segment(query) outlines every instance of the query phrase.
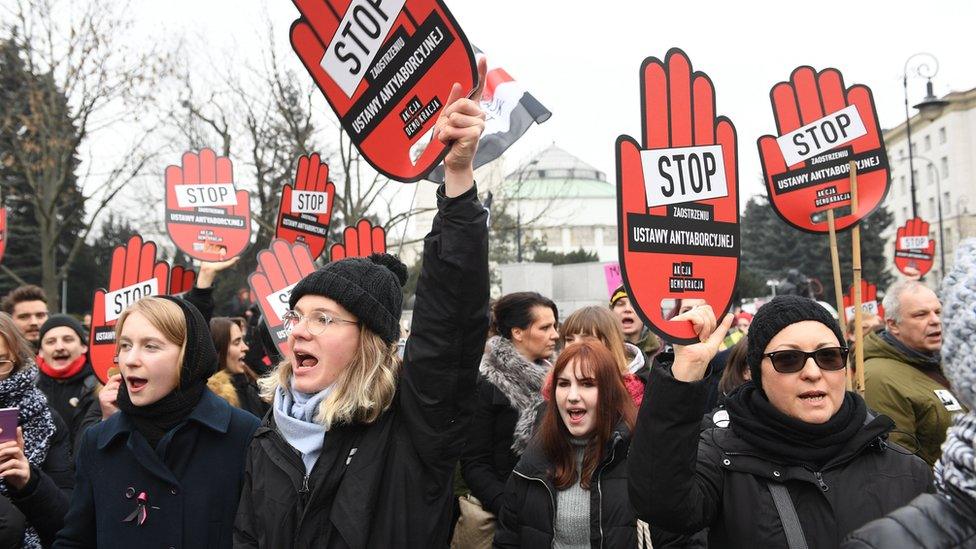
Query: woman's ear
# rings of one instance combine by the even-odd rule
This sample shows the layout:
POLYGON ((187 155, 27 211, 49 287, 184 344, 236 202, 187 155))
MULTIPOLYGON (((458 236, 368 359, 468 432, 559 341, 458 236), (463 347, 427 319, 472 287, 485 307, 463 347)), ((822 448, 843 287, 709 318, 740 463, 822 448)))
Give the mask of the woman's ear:
POLYGON ((516 327, 511 329, 512 340, 521 343, 524 338, 524 329, 516 327))

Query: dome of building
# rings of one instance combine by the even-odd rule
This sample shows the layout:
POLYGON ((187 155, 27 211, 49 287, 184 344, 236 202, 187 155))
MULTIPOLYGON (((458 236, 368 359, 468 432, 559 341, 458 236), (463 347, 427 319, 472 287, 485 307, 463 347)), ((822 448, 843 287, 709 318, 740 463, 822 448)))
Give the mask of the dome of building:
POLYGON ((504 185, 512 196, 522 199, 537 199, 552 198, 557 199, 606 198, 615 198, 615 187, 607 181, 606 174, 554 144, 552 144, 505 177, 504 185))

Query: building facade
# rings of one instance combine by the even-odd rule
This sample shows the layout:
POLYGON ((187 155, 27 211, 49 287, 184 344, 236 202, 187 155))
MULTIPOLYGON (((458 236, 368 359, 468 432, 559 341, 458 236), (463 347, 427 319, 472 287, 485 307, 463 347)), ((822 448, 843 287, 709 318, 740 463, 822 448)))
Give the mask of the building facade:
MULTIPOLYGON (((962 239, 976 236, 976 87, 967 91, 950 93, 941 99, 947 103, 935 118, 927 119, 917 112, 911 119, 912 156, 915 178, 917 216, 930 223, 930 237, 936 239, 935 261, 932 270, 923 280, 929 287, 938 290, 946 269, 951 268, 957 243, 962 239), (944 256, 945 267, 940 263, 944 256), (941 224, 939 219, 941 206, 941 224)), ((885 203, 894 216, 894 222, 886 234, 886 255, 894 258, 894 244, 897 228, 912 218, 911 190, 906 123, 883 132, 890 164, 891 184, 885 203)), ((895 275, 893 260, 890 267, 895 275)))

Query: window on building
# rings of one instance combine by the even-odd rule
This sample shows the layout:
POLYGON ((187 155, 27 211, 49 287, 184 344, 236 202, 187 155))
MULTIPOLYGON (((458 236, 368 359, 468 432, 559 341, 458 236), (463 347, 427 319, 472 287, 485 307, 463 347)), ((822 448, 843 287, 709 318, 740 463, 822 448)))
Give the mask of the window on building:
POLYGON ((924 138, 924 150, 926 151, 930 151, 931 149, 931 136, 927 135, 924 138))
POLYGON ((604 228, 603 235, 603 242, 604 246, 617 246, 618 242, 617 226, 608 226, 604 228))
POLYGON ((905 190, 907 189, 906 184, 906 180, 905 176, 901 176, 900 179, 900 193, 903 197, 905 195, 907 191, 905 190))
POLYGON ((951 196, 949 191, 943 192, 943 215, 946 216, 951 213, 951 196))
POLYGON ((929 186, 934 186, 936 182, 936 173, 934 165, 930 164, 926 166, 927 178, 929 186))
MULTIPOLYGON (((903 220, 907 220, 908 218, 908 208, 907 206, 902 208, 902 216, 901 216, 903 220)), ((896 223, 900 225, 902 223, 896 223)))
POLYGON ((939 137, 939 143, 944 145, 947 141, 947 135, 946 130, 944 127, 939 129, 938 133, 939 137))
POLYGON ((949 176, 949 165, 948 158, 944 156, 941 159, 941 175, 943 179, 948 178, 949 176))
MULTIPOLYGON (((944 231, 945 235, 945 250, 949 250, 953 248, 952 233, 952 227, 946 227, 944 231)), ((937 243, 937 246, 941 244, 937 243)))
POLYGON ((594 234, 593 227, 573 227, 571 230, 571 246, 574 248, 581 247, 585 248, 594 246, 594 234))
POLYGON ((929 197, 928 202, 929 207, 928 209, 930 219, 934 219, 936 215, 936 205, 934 197, 929 197))
POLYGON ((546 246, 550 248, 563 246, 562 237, 562 230, 559 228, 547 228, 544 232, 544 237, 546 246))

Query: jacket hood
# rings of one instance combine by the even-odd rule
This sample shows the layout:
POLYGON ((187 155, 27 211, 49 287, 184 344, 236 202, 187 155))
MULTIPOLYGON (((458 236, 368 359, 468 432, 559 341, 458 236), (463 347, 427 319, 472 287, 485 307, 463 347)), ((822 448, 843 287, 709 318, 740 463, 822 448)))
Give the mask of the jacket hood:
MULTIPOLYGON (((542 447, 540 438, 536 436, 530 442, 514 470, 526 476, 541 478, 548 483, 552 483, 549 477, 550 463, 542 447)), ((605 456, 614 455, 614 461, 626 457, 626 449, 629 445, 631 436, 630 428, 621 420, 609 438, 605 451, 605 456)))
POLYGON ((645 357, 641 349, 634 345, 626 342, 624 344, 627 358, 631 358, 628 368, 629 373, 636 374, 639 370, 645 366, 645 357))
POLYGON ((879 333, 870 333, 864 339, 864 360, 875 359, 879 359, 892 360, 908 364, 920 368, 924 368, 929 366, 924 358, 910 356, 883 339, 879 333))

